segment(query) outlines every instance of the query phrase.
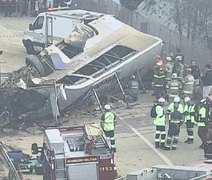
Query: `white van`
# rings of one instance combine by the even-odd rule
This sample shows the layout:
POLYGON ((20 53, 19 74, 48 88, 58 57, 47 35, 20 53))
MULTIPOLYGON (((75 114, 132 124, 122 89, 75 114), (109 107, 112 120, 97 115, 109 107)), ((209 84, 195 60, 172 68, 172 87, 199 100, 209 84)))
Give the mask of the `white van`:
POLYGON ((82 22, 87 23, 103 16, 103 14, 99 13, 82 10, 57 10, 59 11, 44 12, 39 14, 33 22, 32 24, 29 24, 29 28, 28 30, 24 32, 23 43, 26 49, 28 54, 36 54, 42 50, 46 47, 52 44, 54 44, 60 41, 71 33, 75 27, 77 23, 82 22))

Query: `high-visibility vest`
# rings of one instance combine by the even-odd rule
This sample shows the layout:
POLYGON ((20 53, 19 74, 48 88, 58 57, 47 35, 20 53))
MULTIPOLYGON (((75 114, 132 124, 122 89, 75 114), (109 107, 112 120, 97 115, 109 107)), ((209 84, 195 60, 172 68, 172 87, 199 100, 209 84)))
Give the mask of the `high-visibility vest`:
POLYGON ((179 95, 180 91, 182 87, 182 84, 177 80, 173 79, 167 83, 166 88, 168 95, 179 95))
POLYGON ((191 122, 196 124, 195 117, 195 104, 193 104, 189 106, 189 110, 190 114, 191 122))
POLYGON ((109 131, 114 130, 115 126, 115 115, 111 112, 107 112, 104 114, 103 127, 104 131, 109 131))
POLYGON ((185 104, 184 107, 184 117, 186 123, 188 121, 191 120, 190 111, 189 113, 190 108, 189 104, 185 104))
MULTIPOLYGON (((181 114, 182 116, 183 112, 183 106, 180 102, 178 105, 178 106, 177 110, 174 105, 174 102, 173 102, 169 105, 168 110, 169 113, 170 111, 170 116, 171 118, 171 114, 174 113, 175 113, 176 110, 179 114, 181 114)), ((179 123, 184 120, 182 119, 184 118, 174 118, 176 119, 170 118, 170 122, 179 123)))
POLYGON ((163 87, 164 86, 165 78, 165 71, 163 70, 159 70, 155 72, 157 73, 154 74, 154 82, 153 83, 155 87, 163 87))
POLYGON ((154 121, 154 125, 159 126, 165 126, 165 115, 163 107, 160 105, 156 105, 156 109, 155 110, 157 115, 154 121))
POLYGON ((194 88, 194 83, 195 81, 192 75, 190 76, 186 76, 184 79, 185 85, 184 83, 183 89, 183 93, 188 94, 193 94, 194 88))
POLYGON ((130 84, 130 89, 138 89, 139 87, 139 85, 137 81, 133 80, 132 80, 130 84))
POLYGON ((206 111, 206 107, 202 106, 204 107, 200 107, 198 114, 198 118, 197 125, 200 127, 204 127, 205 126, 206 118, 207 118, 206 115, 207 117, 206 111))

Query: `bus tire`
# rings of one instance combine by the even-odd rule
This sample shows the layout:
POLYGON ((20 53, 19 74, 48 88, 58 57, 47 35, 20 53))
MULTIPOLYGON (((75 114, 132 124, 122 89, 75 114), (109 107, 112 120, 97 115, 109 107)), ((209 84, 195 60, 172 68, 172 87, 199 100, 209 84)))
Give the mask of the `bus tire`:
POLYGON ((38 58, 34 55, 28 55, 25 60, 26 63, 28 67, 30 67, 33 71, 34 69, 35 73, 39 73, 37 75, 41 77, 44 77, 46 75, 44 67, 38 58))

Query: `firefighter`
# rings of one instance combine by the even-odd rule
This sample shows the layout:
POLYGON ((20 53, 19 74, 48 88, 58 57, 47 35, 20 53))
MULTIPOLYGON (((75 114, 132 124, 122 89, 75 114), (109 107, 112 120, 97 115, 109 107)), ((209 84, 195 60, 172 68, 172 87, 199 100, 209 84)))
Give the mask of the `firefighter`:
POLYGON ((172 75, 172 71, 174 64, 172 60, 172 57, 171 56, 167 56, 166 59, 165 70, 166 78, 165 76, 166 82, 166 83, 171 80, 172 75))
POLYGON ((196 124, 195 119, 195 104, 191 101, 190 97, 185 97, 184 100, 184 117, 187 131, 188 137, 189 138, 185 141, 183 142, 190 144, 194 143, 193 142, 193 138, 194 124, 196 124))
POLYGON ((178 142, 178 139, 180 131, 180 126, 182 125, 183 121, 183 106, 180 102, 180 97, 176 96, 174 99, 174 100, 169 106, 167 111, 167 115, 169 115, 169 126, 167 140, 164 150, 168 150, 173 149, 171 150, 176 150, 176 146, 178 142), (171 146, 172 143, 172 148, 171 146))
POLYGON ((183 60, 184 60, 182 55, 179 55, 175 57, 175 63, 173 67, 173 73, 176 73, 179 80, 181 81, 183 79, 184 75, 185 65, 184 67, 183 60))
POLYGON ((135 75, 132 75, 130 78, 130 80, 127 86, 128 89, 127 89, 126 93, 131 97, 134 102, 137 101, 139 92, 139 84, 136 80, 135 75))
POLYGON ((114 133, 116 122, 116 117, 114 113, 112 112, 111 111, 111 106, 108 104, 107 104, 104 106, 105 112, 102 116, 101 119, 101 125, 105 134, 108 139, 109 141, 110 139, 111 147, 113 152, 116 152, 115 142, 115 138, 114 133))
POLYGON ((198 131, 198 135, 202 142, 202 143, 199 147, 203 150, 207 143, 207 132, 206 125, 208 118, 208 106, 207 101, 205 98, 201 100, 199 105, 197 109, 197 121, 198 131))
POLYGON ((172 76, 171 82, 170 80, 166 85, 166 92, 168 97, 168 101, 169 103, 173 102, 174 98, 174 97, 179 96, 180 96, 180 91, 181 93, 182 86, 181 82, 177 79, 177 74, 175 73, 173 73, 172 76))
POLYGON ((165 126, 165 115, 163 105, 164 107, 165 100, 164 98, 160 98, 159 97, 158 102, 155 106, 156 117, 154 121, 154 125, 156 126, 155 143, 155 148, 162 148, 162 150, 165 146, 165 139, 166 135, 165 126))
POLYGON ((165 77, 165 72, 164 70, 162 61, 158 61, 156 64, 154 71, 154 76, 152 84, 154 88, 156 97, 156 99, 158 99, 164 95, 164 91, 165 77))
POLYGON ((183 85, 183 87, 182 91, 183 97, 190 97, 191 99, 193 98, 194 88, 195 79, 194 78, 192 74, 191 76, 191 69, 189 68, 187 68, 186 76, 184 77, 182 81, 183 85))

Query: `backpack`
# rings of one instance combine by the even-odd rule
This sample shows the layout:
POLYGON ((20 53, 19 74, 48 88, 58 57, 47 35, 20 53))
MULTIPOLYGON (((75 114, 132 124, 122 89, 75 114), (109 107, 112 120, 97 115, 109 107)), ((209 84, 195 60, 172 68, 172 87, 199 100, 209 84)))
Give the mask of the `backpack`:
POLYGON ((151 110, 150 114, 151 118, 156 118, 157 115, 156 110, 156 105, 154 105, 151 109, 151 110))

